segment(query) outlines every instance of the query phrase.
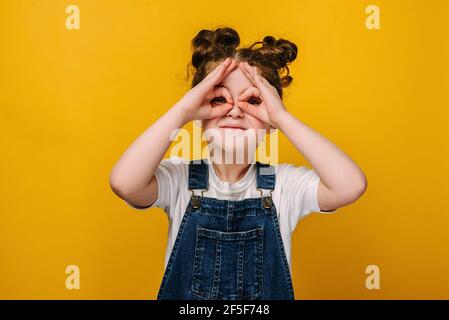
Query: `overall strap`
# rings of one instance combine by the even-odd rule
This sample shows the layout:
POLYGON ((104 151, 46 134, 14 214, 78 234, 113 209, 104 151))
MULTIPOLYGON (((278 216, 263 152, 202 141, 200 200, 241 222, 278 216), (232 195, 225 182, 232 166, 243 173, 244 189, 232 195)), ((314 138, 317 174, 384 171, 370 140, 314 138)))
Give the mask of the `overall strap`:
POLYGON ((208 164, 202 159, 195 160, 191 160, 189 164, 189 190, 198 189, 208 189, 208 177, 209 171, 208 164))
POLYGON ((275 187, 275 167, 265 163, 261 163, 256 160, 257 174, 257 189, 260 191, 261 195, 262 204, 264 208, 271 208, 273 205, 272 195, 272 191, 275 187), (269 189, 269 195, 263 195, 263 189, 269 189))
POLYGON ((275 186, 275 167, 271 165, 257 161, 256 160, 257 172, 257 188, 260 189, 265 189, 274 190, 275 186))

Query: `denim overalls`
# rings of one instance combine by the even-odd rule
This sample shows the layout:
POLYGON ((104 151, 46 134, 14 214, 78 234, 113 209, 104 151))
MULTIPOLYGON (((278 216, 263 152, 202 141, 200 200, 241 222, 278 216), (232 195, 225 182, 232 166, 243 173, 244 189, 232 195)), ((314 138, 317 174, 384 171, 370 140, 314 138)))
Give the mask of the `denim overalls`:
POLYGON ((271 192, 275 186, 275 172, 273 166, 256 161, 257 187, 261 193, 261 198, 249 198, 241 200, 224 200, 203 196, 203 192, 208 189, 208 163, 202 160, 191 160, 189 164, 189 185, 192 195, 184 215, 165 271, 157 299, 197 300, 202 299, 238 300, 249 299, 271 299, 294 300, 294 293, 289 268, 280 232, 276 210, 271 197, 271 192), (194 193, 200 191, 200 195, 194 193))

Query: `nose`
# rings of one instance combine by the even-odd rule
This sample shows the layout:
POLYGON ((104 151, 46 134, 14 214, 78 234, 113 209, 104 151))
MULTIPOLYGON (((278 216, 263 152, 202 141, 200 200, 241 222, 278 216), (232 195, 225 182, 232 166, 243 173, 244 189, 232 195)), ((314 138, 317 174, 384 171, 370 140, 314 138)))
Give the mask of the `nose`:
POLYGON ((227 114, 227 116, 230 116, 234 118, 241 117, 243 117, 244 114, 242 109, 238 106, 238 100, 237 98, 233 98, 234 102, 232 109, 229 110, 227 114))

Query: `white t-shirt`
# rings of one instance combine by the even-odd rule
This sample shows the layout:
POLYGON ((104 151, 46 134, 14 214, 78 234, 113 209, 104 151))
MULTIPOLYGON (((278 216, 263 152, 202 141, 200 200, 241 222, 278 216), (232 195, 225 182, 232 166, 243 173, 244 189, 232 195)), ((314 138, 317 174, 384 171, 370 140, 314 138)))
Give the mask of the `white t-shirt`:
MULTIPOLYGON (((321 211, 317 199, 317 191, 320 178, 314 169, 310 169, 305 166, 297 166, 289 164, 274 165, 276 176, 275 188, 272 192, 272 197, 278 216, 280 230, 289 266, 291 271, 291 236, 299 220, 312 212, 331 213, 336 211, 321 211)), ((157 207, 161 208, 167 213, 169 220, 168 240, 165 258, 165 266, 166 268, 184 214, 191 197, 191 193, 188 189, 188 168, 189 160, 174 156, 167 159, 163 159, 155 172, 158 185, 158 198, 151 206, 142 208, 127 204, 139 210, 157 207)), ((221 181, 217 176, 208 158, 204 159, 209 165, 209 189, 204 192, 204 196, 227 200, 241 200, 247 198, 260 198, 260 193, 256 187, 256 164, 252 163, 242 179, 234 183, 221 181)))

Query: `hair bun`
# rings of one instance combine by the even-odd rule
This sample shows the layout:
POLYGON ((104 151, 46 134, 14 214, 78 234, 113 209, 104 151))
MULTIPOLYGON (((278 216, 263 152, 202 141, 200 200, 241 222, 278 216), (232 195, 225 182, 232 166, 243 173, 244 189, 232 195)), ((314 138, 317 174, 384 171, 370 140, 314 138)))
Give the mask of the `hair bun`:
POLYGON ((272 57, 278 69, 284 68, 288 64, 294 61, 297 57, 298 50, 297 46, 293 43, 287 40, 281 38, 277 40, 271 36, 265 36, 262 42, 264 47, 269 53, 272 57))
POLYGON ((209 30, 201 30, 192 40, 192 46, 194 50, 201 48, 207 49, 209 46, 210 48, 213 32, 209 30))
POLYGON ((285 59, 286 63, 290 63, 294 61, 297 57, 298 50, 297 46, 293 43, 287 40, 283 39, 279 39, 276 44, 278 48, 280 48, 283 54, 283 58, 285 59))
POLYGON ((192 47, 193 51, 192 58, 192 64, 195 68, 199 68, 203 64, 209 61, 224 57, 230 56, 233 54, 240 43, 240 38, 237 32, 230 28, 219 28, 213 31, 205 29, 201 30, 192 40, 192 47))
POLYGON ((263 45, 268 48, 269 47, 275 47, 276 45, 276 39, 274 37, 270 36, 265 36, 263 40, 263 45))
POLYGON ((237 32, 234 30, 230 28, 218 28, 214 33, 214 45, 218 46, 227 47, 237 48, 240 43, 240 38, 237 32))

